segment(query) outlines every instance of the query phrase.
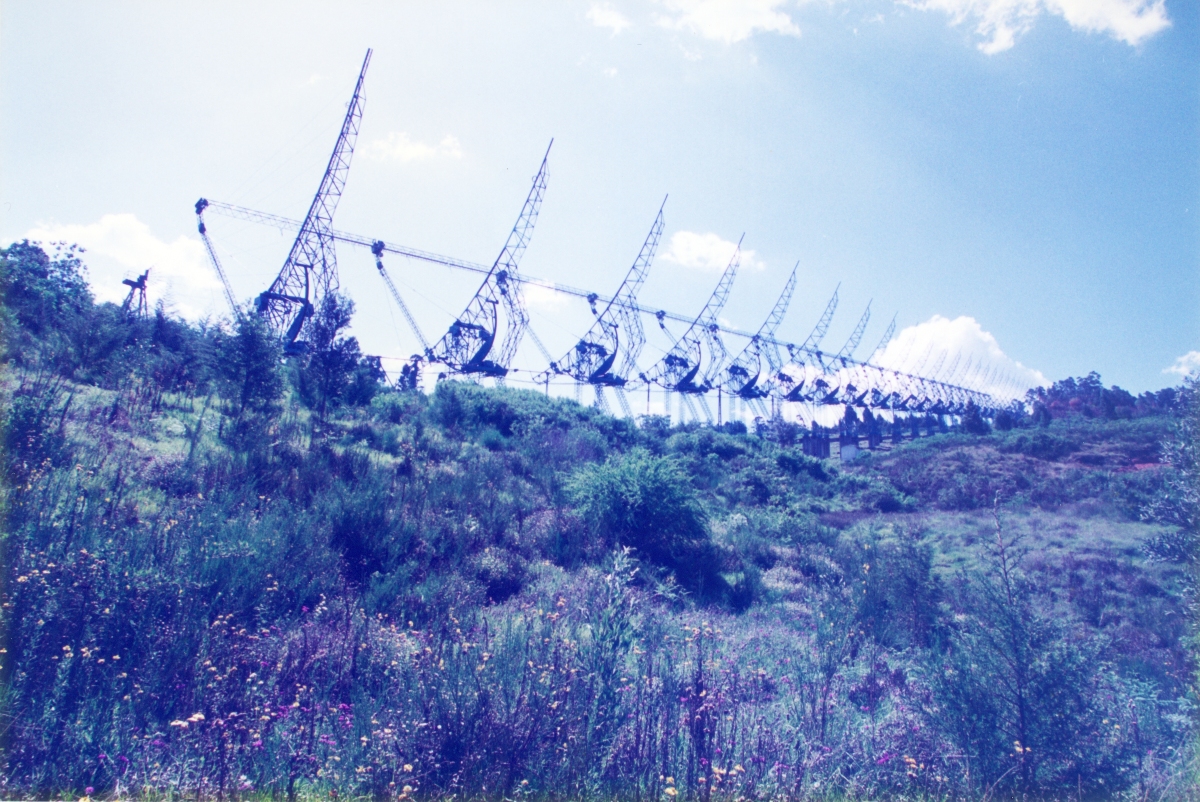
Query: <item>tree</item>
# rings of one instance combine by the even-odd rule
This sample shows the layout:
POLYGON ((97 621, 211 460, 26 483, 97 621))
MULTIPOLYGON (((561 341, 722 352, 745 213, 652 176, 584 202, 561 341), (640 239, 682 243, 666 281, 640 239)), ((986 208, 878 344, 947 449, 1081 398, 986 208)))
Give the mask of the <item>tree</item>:
POLYGON ((844 410, 843 423, 848 430, 853 430, 859 422, 859 417, 856 411, 852 405, 846 405, 844 410))
POLYGON ((240 417, 246 413, 268 414, 274 411, 284 386, 280 368, 281 348, 263 319, 257 315, 245 314, 239 316, 234 326, 233 334, 220 337, 217 345, 218 361, 218 374, 223 394, 236 405, 236 416, 240 417))
POLYGON ((670 436, 671 432, 671 424, 669 416, 663 415, 644 415, 638 417, 638 423, 641 430, 648 436, 656 440, 664 440, 670 436))
POLYGON ((402 367, 396 385, 396 389, 405 392, 414 392, 418 390, 418 386, 420 375, 420 362, 416 357, 411 361, 402 367))
POLYGON ((387 381, 387 376, 382 367, 380 356, 363 356, 359 360, 351 375, 349 383, 343 395, 345 402, 352 406, 365 406, 369 404, 379 390, 387 381))
POLYGON ((84 275, 84 268, 79 256, 84 250, 75 245, 57 244, 53 258, 47 254, 40 244, 25 240, 0 250, 0 297, 3 301, 3 312, 0 316, 0 339, 4 344, 5 356, 22 365, 36 364, 46 360, 61 373, 69 376, 78 365, 79 346, 90 341, 89 319, 93 308, 93 300, 84 275))
POLYGON ((998 411, 994 419, 995 428, 1000 431, 1010 431, 1022 424, 1028 417, 1024 403, 1019 400, 1012 400, 1008 406, 998 411))
POLYGON ((329 409, 344 404, 368 404, 384 374, 377 357, 363 357, 356 337, 343 337, 343 331, 350 325, 354 310, 353 300, 336 293, 328 293, 309 325, 308 336, 309 351, 298 372, 298 389, 301 399, 323 419, 329 409))
POLYGON ((39 244, 25 240, 0 251, 0 292, 3 296, 5 305, 12 313, 20 325, 34 334, 42 334, 61 327, 68 317, 79 315, 91 308, 93 301, 79 256, 84 250, 76 245, 58 247, 53 260, 39 244))
POLYGON ((983 417, 980 409, 973 400, 968 400, 962 419, 961 425, 964 432, 975 435, 985 435, 990 433, 991 428, 987 422, 983 417))
POLYGON ((1086 376, 1075 378, 1070 377, 1053 383, 1049 388, 1039 387, 1029 390, 1026 395, 1026 402, 1034 411, 1034 416, 1036 420, 1042 416, 1059 418, 1074 414, 1080 414, 1088 418, 1102 417, 1106 419, 1129 418, 1137 414, 1144 414, 1159 411, 1156 395, 1143 393, 1138 399, 1119 386, 1104 387, 1099 374, 1093 371, 1086 376))

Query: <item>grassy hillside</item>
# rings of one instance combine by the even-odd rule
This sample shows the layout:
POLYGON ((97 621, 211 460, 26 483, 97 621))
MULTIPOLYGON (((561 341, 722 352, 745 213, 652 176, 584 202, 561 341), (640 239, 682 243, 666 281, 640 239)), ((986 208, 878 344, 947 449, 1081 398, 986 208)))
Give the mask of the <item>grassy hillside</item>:
POLYGON ((1162 462, 1181 423, 1168 413, 1090 418, 1073 412, 987 436, 948 432, 843 464, 806 457, 784 427, 672 427, 663 419, 622 420, 535 393, 443 381, 431 395, 382 387, 370 362, 337 329, 309 359, 283 362, 254 322, 196 329, 168 316, 131 321, 72 282, 73 255, 5 254, 6 513, 0 713, 5 741, 0 793, 10 796, 146 794, 516 798, 1042 798, 1186 797, 1190 784, 1194 666, 1186 648, 1190 552, 1170 549, 1187 530, 1143 519, 1148 508, 1172 500, 1190 475, 1162 462))

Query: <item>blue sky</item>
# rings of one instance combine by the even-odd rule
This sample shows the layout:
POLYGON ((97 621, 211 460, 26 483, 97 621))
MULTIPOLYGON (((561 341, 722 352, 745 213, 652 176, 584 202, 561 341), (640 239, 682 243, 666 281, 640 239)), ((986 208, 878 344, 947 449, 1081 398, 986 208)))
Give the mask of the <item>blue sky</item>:
MULTIPOLYGON (((121 279, 152 265, 151 294, 191 317, 222 314, 222 299, 195 232, 191 205, 201 195, 293 217, 303 216, 321 175, 366 47, 375 48, 358 150, 337 219, 339 228, 488 264, 503 244, 549 139, 555 137, 545 206, 522 270, 553 281, 611 292, 629 268, 666 192, 666 236, 642 298, 681 313, 698 311, 742 232, 749 253, 723 317, 736 327, 755 330, 798 260, 800 287, 780 334, 803 341, 839 282, 841 306, 825 346, 840 348, 869 301, 874 313, 858 356, 867 356, 895 314, 900 336, 885 358, 908 368, 930 349, 961 350, 1032 382, 1089 372, 1138 392, 1179 382, 1171 366, 1200 366, 1200 17, 1194 4, 1142 0, 684 1, 418 3, 5 3, 0 34, 0 238, 72 239, 84 243, 98 296, 118 297, 121 279)), ((344 248, 339 254, 342 284, 360 307, 354 330, 368 351, 400 357, 416 346, 385 296, 368 253, 344 248)), ((243 298, 264 289, 287 255, 287 236, 212 216, 209 228, 243 298)), ((391 267, 426 332, 437 336, 468 300, 478 279, 398 260, 391 267)), ((553 350, 566 350, 590 315, 583 308, 546 293, 529 298, 535 329, 553 350)), ((525 349, 522 364, 537 368, 538 354, 525 349)))

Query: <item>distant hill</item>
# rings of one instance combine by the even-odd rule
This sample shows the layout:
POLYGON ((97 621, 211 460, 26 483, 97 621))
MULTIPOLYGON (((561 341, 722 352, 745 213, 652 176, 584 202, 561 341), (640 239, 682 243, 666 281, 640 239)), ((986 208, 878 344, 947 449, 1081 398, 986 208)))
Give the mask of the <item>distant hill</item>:
POLYGON ((6 795, 247 795, 505 798, 1114 798, 1186 798, 1196 779, 1193 718, 1195 663, 1188 649, 1195 556, 1194 388, 1131 397, 1088 376, 1030 394, 1030 404, 974 430, 944 419, 945 432, 839 462, 805 456, 791 424, 673 426, 664 418, 623 419, 536 393, 446 380, 430 395, 385 386, 378 365, 342 333, 353 307, 343 300, 324 310, 311 355, 286 361, 256 319, 202 326, 92 303, 78 253, 21 243, 3 252, 5 512, 0 792, 6 795))

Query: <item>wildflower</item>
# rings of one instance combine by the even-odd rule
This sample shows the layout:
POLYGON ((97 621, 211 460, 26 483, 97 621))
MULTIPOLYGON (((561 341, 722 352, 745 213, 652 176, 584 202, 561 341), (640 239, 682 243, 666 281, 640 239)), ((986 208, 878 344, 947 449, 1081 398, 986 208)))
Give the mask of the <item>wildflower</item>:
POLYGON ((677 796, 677 790, 673 787, 669 786, 663 790, 668 796, 673 797, 677 796))
POLYGON ((403 769, 406 773, 411 773, 413 770, 413 765, 408 763, 404 764, 403 769))
POLYGON ((192 723, 197 723, 201 722, 205 720, 205 716, 201 713, 197 712, 188 718, 188 721, 192 723))

